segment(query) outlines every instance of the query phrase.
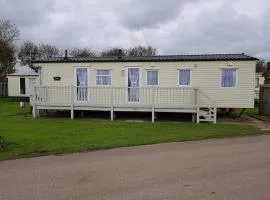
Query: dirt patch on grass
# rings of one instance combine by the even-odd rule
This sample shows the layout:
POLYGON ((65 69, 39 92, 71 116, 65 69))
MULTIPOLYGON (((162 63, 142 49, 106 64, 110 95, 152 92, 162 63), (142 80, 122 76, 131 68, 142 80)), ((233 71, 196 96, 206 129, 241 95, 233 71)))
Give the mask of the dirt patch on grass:
POLYGON ((249 124, 254 126, 258 128, 263 131, 270 131, 270 123, 269 123, 266 121, 256 117, 245 115, 244 115, 240 117, 236 117, 230 116, 232 117, 227 117, 223 116, 218 118, 218 123, 222 123, 239 124, 249 124))

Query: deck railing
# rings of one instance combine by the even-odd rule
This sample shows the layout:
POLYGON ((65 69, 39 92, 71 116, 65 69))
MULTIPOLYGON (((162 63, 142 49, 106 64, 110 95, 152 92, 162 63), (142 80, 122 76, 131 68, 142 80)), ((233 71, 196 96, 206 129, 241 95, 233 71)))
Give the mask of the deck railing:
POLYGON ((112 121, 114 117, 114 110, 129 110, 152 111, 152 122, 154 122, 156 110, 159 110, 172 112, 189 112, 196 113, 197 123, 201 121, 216 122, 216 103, 208 96, 204 92, 197 88, 185 87, 104 87, 99 87, 95 86, 88 87, 66 86, 39 86, 33 88, 33 93, 30 97, 31 103, 33 106, 33 117, 36 117, 37 110, 42 109, 67 109, 71 111, 71 119, 74 119, 74 110, 87 109, 102 109, 110 110, 112 121))
POLYGON ((106 107, 115 106, 142 107, 179 107, 183 107, 196 106, 197 102, 197 98, 196 100, 198 90, 194 88, 186 87, 99 87, 95 86, 87 87, 65 86, 39 86, 34 88, 33 92, 32 99, 36 104, 43 105, 51 105, 68 106, 72 104, 75 105, 103 106, 106 107))

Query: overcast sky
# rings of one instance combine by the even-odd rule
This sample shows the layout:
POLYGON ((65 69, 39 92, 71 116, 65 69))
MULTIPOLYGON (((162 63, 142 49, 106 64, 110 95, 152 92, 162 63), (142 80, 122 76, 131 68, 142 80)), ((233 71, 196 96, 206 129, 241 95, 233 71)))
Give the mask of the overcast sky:
POLYGON ((0 18, 8 19, 13 23, 17 25, 20 30, 20 42, 27 40, 39 43, 42 42, 54 44, 62 49, 76 47, 88 47, 94 50, 100 50, 112 47, 130 47, 136 45, 150 45, 157 48, 160 54, 192 54, 215 53, 240 53, 244 52, 251 55, 270 59, 270 0, 0 0, 0 18))

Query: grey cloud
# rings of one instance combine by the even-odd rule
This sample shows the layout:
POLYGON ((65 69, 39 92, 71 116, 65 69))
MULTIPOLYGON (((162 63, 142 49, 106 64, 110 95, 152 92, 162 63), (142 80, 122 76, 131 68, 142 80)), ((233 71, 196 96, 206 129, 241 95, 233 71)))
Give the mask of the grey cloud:
POLYGON ((14 23, 19 25, 20 26, 30 26, 39 25, 39 23, 44 23, 46 19, 46 16, 48 13, 53 11, 54 2, 51 0, 42 1, 38 0, 28 0, 24 1, 20 0, 0 0, 1 1, 0 12, 0 16, 1 18, 5 18, 10 20, 14 23))
POLYGON ((167 0, 163 1, 149 0, 148 1, 142 0, 133 0, 127 3, 119 12, 120 21, 124 24, 123 25, 131 29, 151 28, 163 23, 173 20, 178 16, 180 11, 184 8, 185 4, 189 3, 189 0, 181 0, 183 1, 175 0, 167 0))
POLYGON ((270 39, 269 35, 270 31, 270 14, 268 11, 270 8, 270 2, 267 0, 235 0, 207 0, 203 1, 199 0, 185 0, 181 1, 177 0, 158 1, 150 0, 117 0, 112 2, 111 0, 93 0, 89 1, 83 0, 29 0, 25 1, 19 0, 0 0, 0 18, 8 18, 19 27, 21 34, 21 43, 25 40, 31 40, 37 43, 44 42, 53 44, 61 48, 82 47, 88 47, 96 50, 100 50, 112 47, 128 47, 136 45, 151 45, 158 48, 160 54, 231 53, 247 53, 260 56, 264 58, 270 58, 270 39))
MULTIPOLYGON (((269 20, 269 14, 264 14, 258 19, 243 13, 239 14, 232 4, 226 3, 220 5, 217 9, 211 10, 207 9, 202 11, 197 17, 192 20, 193 25, 189 25, 184 22, 181 22, 174 31, 171 31, 170 36, 171 38, 166 45, 164 43, 162 48, 165 52, 188 53, 240 53, 244 52, 253 55, 260 55, 260 52, 269 52, 270 48, 270 39, 268 36, 270 29, 265 25, 268 18, 269 20), (183 31, 182 27, 186 27, 183 31), (264 21, 260 22, 262 18, 264 21)), ((270 58, 270 54, 265 53, 262 55, 270 58)))

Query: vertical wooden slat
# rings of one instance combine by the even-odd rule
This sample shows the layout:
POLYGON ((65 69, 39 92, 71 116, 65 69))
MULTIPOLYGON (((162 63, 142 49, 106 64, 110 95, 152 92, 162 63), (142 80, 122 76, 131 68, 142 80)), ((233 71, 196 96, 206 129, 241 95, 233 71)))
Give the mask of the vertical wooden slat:
POLYGON ((71 110, 71 119, 74 119, 74 89, 72 85, 70 88, 70 95, 71 93, 70 98, 71 106, 70 104, 71 110))
POLYGON ((33 91, 33 101, 32 104, 33 102, 32 114, 33 118, 36 118, 36 86, 34 86, 33 91))

